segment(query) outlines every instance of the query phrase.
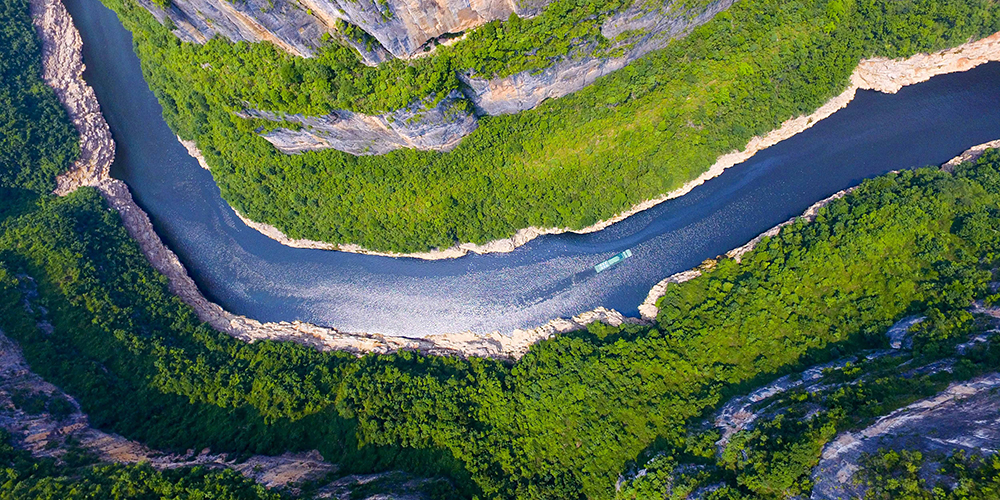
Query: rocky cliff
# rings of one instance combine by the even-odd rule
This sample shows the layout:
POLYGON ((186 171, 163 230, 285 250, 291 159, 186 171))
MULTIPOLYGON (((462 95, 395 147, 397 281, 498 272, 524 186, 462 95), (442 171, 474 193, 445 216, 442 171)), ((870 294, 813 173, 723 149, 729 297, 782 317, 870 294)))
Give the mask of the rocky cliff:
MULTIPOLYGON (((600 77, 611 73, 654 50, 665 47, 670 40, 686 35, 694 28, 708 22, 717 14, 729 8, 737 0, 720 0, 696 9, 680 10, 675 2, 668 2, 657 9, 649 9, 641 1, 605 21, 600 31, 607 40, 621 40, 620 47, 625 49, 622 56, 611 58, 598 57, 591 54, 580 57, 572 57, 558 62, 540 72, 523 72, 503 78, 483 79, 470 74, 459 75, 470 90, 466 93, 481 114, 495 115, 515 113, 534 108, 546 99, 562 97, 590 85, 600 77)), ((593 49, 589 47, 577 51, 585 54, 593 49)))
POLYGON ((377 155, 401 148, 447 151, 458 145, 461 139, 476 129, 478 122, 458 91, 454 91, 436 105, 430 102, 414 104, 408 108, 374 116, 339 110, 324 116, 314 117, 299 115, 279 115, 266 111, 246 110, 239 116, 276 121, 284 120, 302 125, 300 129, 277 128, 260 135, 286 154, 331 148, 357 155, 377 155))
MULTIPOLYGON (((408 108, 372 117, 343 110, 319 117, 292 116, 287 118, 305 126, 300 130, 279 128, 263 136, 286 154, 331 148, 354 154, 380 154, 402 147, 448 151, 476 128, 476 117, 455 105, 467 98, 480 116, 515 113, 536 107, 546 99, 562 97, 592 84, 597 78, 609 74, 704 23, 733 4, 736 0, 721 0, 693 9, 683 9, 678 2, 668 0, 655 9, 641 1, 604 21, 600 33, 613 43, 599 51, 594 43, 577 46, 570 55, 539 72, 527 71, 501 78, 484 78, 469 72, 457 76, 465 83, 464 96, 455 92, 439 104, 415 103, 408 108), (621 53, 614 58, 607 55, 612 52, 621 53)), ((136 0, 162 22, 172 23, 176 35, 187 42, 202 43, 218 35, 234 41, 269 41, 293 55, 308 57, 314 55, 326 33, 336 33, 338 21, 351 22, 379 42, 372 46, 340 37, 358 50, 366 64, 378 64, 388 57, 409 58, 423 55, 428 41, 467 30, 496 19, 505 19, 513 13, 525 18, 539 13, 551 0, 520 1, 508 0, 295 0, 249 0, 231 3, 227 0, 173 0, 169 8, 162 8, 150 0, 136 0)), ((256 117, 273 119, 274 114, 264 110, 247 112, 256 117)))
POLYGON ((80 77, 85 69, 81 55, 82 41, 63 5, 58 0, 32 0, 28 6, 42 47, 43 67, 43 79, 54 91, 66 110, 80 137, 80 156, 68 171, 58 177, 56 194, 65 194, 74 190, 81 185, 95 185, 108 176, 111 163, 115 155, 115 145, 109 133, 101 133, 109 129, 93 91, 80 77))
MULTIPOLYGON (((175 34, 183 40, 201 44, 217 35, 235 41, 270 41, 290 53, 305 57, 311 56, 322 42, 323 33, 332 32, 338 20, 356 25, 377 40, 381 47, 397 58, 407 58, 420 53, 427 42, 442 35, 463 32, 493 20, 505 19, 513 13, 528 17, 536 14, 551 0, 536 0, 521 2, 505 0, 245 0, 238 2, 223 0, 171 0, 170 7, 164 8, 149 0, 136 0, 163 23, 168 19, 173 23, 175 34)), ((371 62, 378 62, 379 56, 365 57, 371 62)))
POLYGON ((970 453, 991 453, 1000 448, 1000 396, 997 391, 1000 386, 1000 374, 991 374, 966 382, 953 384, 936 396, 917 402, 881 418, 874 424, 860 431, 843 433, 825 447, 821 460, 813 474, 814 485, 811 498, 815 500, 830 500, 844 498, 861 498, 864 494, 863 489, 852 480, 858 470, 860 458, 865 453, 872 454, 881 449, 903 449, 946 454, 960 450, 970 453))

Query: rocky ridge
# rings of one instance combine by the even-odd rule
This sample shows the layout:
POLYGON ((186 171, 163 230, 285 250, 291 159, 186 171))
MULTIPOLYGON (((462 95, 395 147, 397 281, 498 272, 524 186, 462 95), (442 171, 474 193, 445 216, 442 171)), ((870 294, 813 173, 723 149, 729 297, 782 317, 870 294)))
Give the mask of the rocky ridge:
POLYGON ((91 427, 87 415, 83 413, 75 400, 31 371, 19 347, 0 331, 0 427, 13 435, 15 445, 30 452, 35 456, 58 458, 63 457, 70 442, 97 456, 102 462, 137 464, 146 463, 157 469, 170 469, 182 467, 201 466, 213 468, 230 468, 267 487, 279 487, 319 478, 337 469, 334 465, 324 462, 319 452, 288 453, 278 456, 256 455, 238 463, 224 454, 214 454, 207 450, 190 450, 185 454, 170 454, 154 450, 118 435, 104 432, 91 427), (66 408, 57 414, 52 410, 57 400, 66 408))
POLYGON ((109 133, 101 133, 108 128, 93 90, 80 78, 85 68, 81 57, 82 40, 61 2, 52 0, 31 0, 29 6, 34 25, 42 45, 43 69, 43 79, 54 91, 66 110, 81 138, 79 157, 67 172, 58 177, 55 193, 61 195, 67 194, 80 185, 95 185, 109 176, 109 170, 115 154, 115 145, 109 133))
POLYGON ((862 61, 852 74, 848 88, 812 113, 787 120, 778 128, 765 135, 752 138, 744 149, 720 156, 709 169, 677 189, 655 198, 638 203, 631 208, 612 217, 581 229, 528 227, 519 230, 511 237, 491 241, 483 244, 461 243, 449 248, 410 253, 382 252, 370 250, 355 244, 333 244, 303 239, 290 239, 274 226, 258 223, 251 226, 283 244, 300 248, 313 248, 392 257, 406 257, 433 260, 458 258, 467 254, 508 253, 540 236, 567 233, 585 234, 600 231, 635 214, 653 207, 665 201, 682 196, 707 181, 722 174, 726 169, 748 160, 757 153, 810 128, 815 124, 847 106, 854 98, 858 90, 873 90, 885 93, 896 93, 903 87, 926 81, 934 76, 967 71, 987 62, 1000 61, 1000 31, 986 38, 930 54, 919 54, 906 59, 873 58, 862 61))

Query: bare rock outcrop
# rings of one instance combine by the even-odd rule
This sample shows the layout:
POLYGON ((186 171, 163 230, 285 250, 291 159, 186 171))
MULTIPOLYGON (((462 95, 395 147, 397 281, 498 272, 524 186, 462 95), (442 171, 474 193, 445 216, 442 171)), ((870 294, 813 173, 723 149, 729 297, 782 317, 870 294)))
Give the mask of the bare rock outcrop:
POLYGON ((448 151, 458 145, 462 138, 471 133, 478 127, 478 121, 470 110, 463 107, 466 103, 460 92, 454 91, 435 105, 429 100, 406 108, 379 115, 368 115, 339 110, 324 116, 282 115, 266 111, 246 110, 239 116, 274 121, 286 120, 301 125, 300 129, 277 128, 260 135, 284 153, 291 154, 332 148, 355 155, 377 155, 401 148, 442 151, 448 151))
POLYGON ((323 17, 331 19, 338 18, 358 26, 375 38, 389 53, 399 58, 406 58, 421 52, 426 42, 442 35, 463 32, 494 20, 506 19, 513 13, 523 16, 533 14, 533 9, 521 9, 515 0, 320 0, 303 0, 303 4, 323 17))
POLYGON ((577 51, 587 55, 566 58, 539 72, 528 71, 501 78, 485 79, 466 74, 459 76, 470 90, 467 94, 480 113, 490 115, 511 114, 534 108, 547 99, 561 97, 582 89, 603 76, 618 70, 652 51, 665 47, 672 39, 684 36, 694 28, 708 22, 717 14, 729 8, 737 0, 720 0, 696 10, 679 11, 674 1, 651 10, 643 2, 637 2, 629 8, 605 21, 600 31, 607 40, 620 40, 613 44, 624 49, 624 56, 606 58, 592 54, 594 46, 582 47, 577 51))
POLYGON ((951 171, 960 164, 968 162, 973 162, 983 155, 988 149, 993 149, 1000 148, 1000 139, 982 144, 973 147, 954 158, 943 165, 942 168, 947 171, 951 171))
POLYGON ((1000 374, 991 374, 961 383, 953 383, 943 392, 933 397, 919 401, 881 418, 874 424, 860 431, 842 433, 824 448, 820 462, 813 472, 814 485, 811 498, 815 500, 829 500, 847 498, 860 498, 864 494, 852 480, 859 467, 859 460, 863 453, 875 453, 880 449, 905 449, 926 452, 949 453, 960 450, 979 453, 996 453, 1000 448, 1000 387, 1000 374))
POLYGON ((173 31, 181 40, 196 43, 203 43, 218 35, 234 41, 270 42, 287 52, 300 57, 310 57, 320 45, 322 36, 330 29, 317 18, 311 15, 296 2, 287 0, 248 0, 232 3, 225 0, 172 0, 169 8, 163 8, 149 0, 137 0, 139 4, 151 12, 161 23, 169 20, 174 27, 173 31))

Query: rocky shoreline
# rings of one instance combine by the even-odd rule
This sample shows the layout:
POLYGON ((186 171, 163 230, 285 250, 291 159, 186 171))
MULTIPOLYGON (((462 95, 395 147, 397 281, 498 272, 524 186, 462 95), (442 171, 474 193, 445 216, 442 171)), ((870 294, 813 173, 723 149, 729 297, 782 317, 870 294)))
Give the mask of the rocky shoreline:
MULTIPOLYGON (((762 233, 745 244, 729 251, 722 256, 740 262, 742 256, 753 250, 763 239, 774 236, 780 233, 781 229, 801 219, 810 222, 814 221, 820 209, 830 203, 845 196, 857 188, 855 186, 838 192, 831 196, 815 203, 806 209, 803 213, 777 225, 762 233)), ((652 287, 643 303, 639 307, 639 311, 643 320, 654 321, 659 311, 656 302, 665 294, 667 287, 671 284, 679 284, 701 276, 706 269, 705 265, 697 268, 681 272, 664 279, 652 287)))
POLYGON ((424 252, 404 253, 374 251, 355 244, 335 244, 304 239, 291 239, 276 227, 243 219, 250 226, 284 245, 299 248, 333 250, 370 255, 436 260, 457 258, 470 254, 508 253, 540 236, 567 233, 585 234, 600 231, 635 214, 649 209, 665 201, 682 196, 707 181, 722 174, 725 170, 749 159, 757 153, 804 131, 848 105, 855 97, 858 90, 871 90, 892 94, 907 86, 923 82, 935 76, 966 71, 991 61, 1000 61, 1000 31, 986 38, 930 54, 919 54, 906 59, 896 60, 877 58, 861 61, 851 76, 848 88, 811 114, 787 120, 777 129, 765 135, 752 138, 743 150, 722 155, 708 170, 679 188, 653 199, 642 202, 610 218, 581 229, 528 227, 518 230, 512 237, 495 240, 482 244, 464 243, 445 249, 437 249, 424 252))
MULTIPOLYGON (((127 186, 122 182, 109 177, 110 164, 114 157, 114 144, 93 90, 83 81, 82 41, 68 13, 59 0, 31 0, 31 11, 43 45, 44 80, 55 89, 81 136, 81 157, 69 172, 60 176, 56 194, 65 195, 82 186, 96 187, 109 204, 118 211, 126 229, 155 269, 168 278, 170 291, 194 309, 200 319, 219 331, 248 342, 264 339, 295 342, 322 350, 342 350, 360 355, 366 353, 388 353, 400 350, 413 350, 428 354, 518 359, 534 344, 555 335, 583 328, 596 321, 617 325, 627 322, 641 323, 647 320, 628 318, 616 311, 600 307, 568 319, 558 318, 536 328, 515 330, 509 334, 496 333, 482 334, 471 332, 451 333, 415 338, 363 333, 350 333, 297 321, 291 322, 266 323, 231 313, 204 297, 175 254, 165 246, 153 229, 147 214, 135 204, 127 186)), ((654 305, 669 282, 680 282, 698 275, 699 271, 693 270, 670 277, 653 288, 645 306, 654 305)), ((726 255, 737 258, 763 238, 780 230, 779 226, 726 255)), ((187 150, 198 159, 200 154, 192 143, 184 143, 187 150)), ((815 205, 803 215, 807 217, 829 199, 815 205)), ((1000 44, 1000 35, 991 37, 994 47, 1000 44)), ((655 318, 655 312, 642 314, 647 319, 655 318)))

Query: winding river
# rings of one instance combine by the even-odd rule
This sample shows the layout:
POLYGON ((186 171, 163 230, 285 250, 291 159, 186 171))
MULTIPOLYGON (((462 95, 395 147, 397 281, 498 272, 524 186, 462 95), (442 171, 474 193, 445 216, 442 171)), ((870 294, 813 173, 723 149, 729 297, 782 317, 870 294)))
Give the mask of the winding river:
POLYGON ((815 201, 887 171, 944 162, 973 145, 1000 138, 1000 63, 987 64, 968 72, 942 76, 889 95, 862 90, 848 107, 800 134, 762 152, 680 198, 666 202, 595 234, 543 236, 509 254, 473 255, 445 262, 390 258, 285 247, 244 225, 222 199, 210 174, 185 152, 161 117, 161 107, 143 79, 129 34, 99 0, 64 0, 84 40, 85 79, 93 86, 118 146, 112 174, 128 183, 137 202, 147 211, 162 239, 176 252, 205 294, 228 310, 263 321, 300 320, 350 331, 412 336, 469 330, 483 332, 538 326, 555 317, 567 317, 602 305, 634 316, 652 284, 744 243, 763 231, 799 213, 815 201), (598 275, 592 270, 595 264, 629 248, 634 256, 598 275))

